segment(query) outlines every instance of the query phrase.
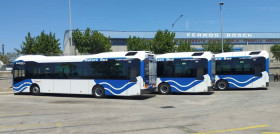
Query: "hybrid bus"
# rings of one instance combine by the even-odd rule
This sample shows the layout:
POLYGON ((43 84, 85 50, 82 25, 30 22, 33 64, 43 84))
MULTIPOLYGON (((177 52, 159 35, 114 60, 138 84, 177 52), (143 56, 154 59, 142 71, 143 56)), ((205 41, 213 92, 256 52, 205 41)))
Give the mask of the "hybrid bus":
POLYGON ((29 92, 34 95, 38 95, 41 93, 52 93, 75 94, 90 94, 98 98, 104 97, 108 95, 127 96, 139 95, 146 90, 151 90, 156 87, 156 60, 153 53, 145 51, 132 51, 128 52, 108 52, 92 55, 70 56, 52 56, 32 55, 22 56, 16 59, 13 64, 13 90, 15 93, 22 92, 29 92))
POLYGON ((219 90, 224 90, 230 88, 256 88, 265 87, 269 86, 269 55, 267 51, 246 51, 244 52, 227 52, 225 53, 215 54, 216 63, 215 78, 215 87, 219 90))
POLYGON ((181 52, 179 53, 169 53, 156 56, 157 60, 157 90, 161 94, 168 94, 174 92, 207 92, 211 91, 212 82, 214 82, 212 75, 212 69, 214 64, 212 64, 213 58, 213 54, 210 52, 181 52))

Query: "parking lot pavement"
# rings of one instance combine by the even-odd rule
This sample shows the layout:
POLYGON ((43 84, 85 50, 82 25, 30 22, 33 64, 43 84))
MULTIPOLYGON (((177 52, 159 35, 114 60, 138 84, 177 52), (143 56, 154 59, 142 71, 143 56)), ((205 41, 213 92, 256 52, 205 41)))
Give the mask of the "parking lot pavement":
POLYGON ((105 134, 109 133, 126 134, 132 133, 141 134, 155 133, 168 134, 172 133, 185 134, 208 134, 212 133, 227 134, 239 134, 243 133, 250 134, 266 134, 270 132, 280 132, 280 96, 279 98, 280 91, 279 87, 280 83, 273 82, 268 89, 251 89, 219 91, 215 91, 211 94, 187 94, 165 95, 147 94, 142 96, 130 97, 109 97, 105 99, 97 99, 90 96, 70 95, 48 95, 38 96, 24 95, 0 94, 0 133, 96 133, 105 134))

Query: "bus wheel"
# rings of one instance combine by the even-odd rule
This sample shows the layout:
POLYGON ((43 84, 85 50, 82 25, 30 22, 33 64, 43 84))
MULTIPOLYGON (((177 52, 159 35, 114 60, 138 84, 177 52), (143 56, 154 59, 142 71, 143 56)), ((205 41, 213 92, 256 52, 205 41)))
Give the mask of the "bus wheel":
POLYGON ((34 84, 31 88, 31 91, 32 95, 38 96, 39 94, 40 96, 40 90, 39 86, 35 85, 34 84))
POLYGON ((103 87, 99 85, 95 86, 94 85, 93 92, 93 96, 97 98, 104 98, 105 96, 105 92, 104 87, 103 87))
POLYGON ((217 82, 217 89, 220 90, 224 90, 228 89, 228 82, 224 80, 221 80, 217 82))
POLYGON ((169 94, 171 90, 170 86, 166 83, 161 83, 158 87, 160 95, 161 94, 169 94))

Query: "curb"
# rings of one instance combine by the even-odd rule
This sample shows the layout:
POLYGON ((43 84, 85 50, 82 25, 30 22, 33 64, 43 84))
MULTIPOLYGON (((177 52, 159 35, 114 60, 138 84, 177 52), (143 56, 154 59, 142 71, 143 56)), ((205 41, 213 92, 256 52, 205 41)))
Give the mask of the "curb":
POLYGON ((0 95, 13 94, 15 93, 10 91, 8 92, 0 92, 0 95))

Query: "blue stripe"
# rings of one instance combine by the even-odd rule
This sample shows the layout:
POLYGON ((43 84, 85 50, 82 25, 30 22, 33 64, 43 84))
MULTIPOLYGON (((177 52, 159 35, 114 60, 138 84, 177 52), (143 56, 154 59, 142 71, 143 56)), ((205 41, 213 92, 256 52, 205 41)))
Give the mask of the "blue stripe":
POLYGON ((192 88, 202 82, 203 80, 196 81, 195 82, 196 78, 160 78, 162 82, 165 82, 169 84, 171 88, 171 92, 182 92, 177 90, 173 87, 173 86, 177 87, 179 90, 186 91, 192 88), (168 82, 169 80, 174 81, 176 82, 168 82), (185 87, 181 87, 186 85, 190 85, 189 86, 185 87), (188 84, 192 83, 191 85, 188 84), (180 86, 181 84, 183 86, 180 86), (176 84, 177 82, 178 84, 176 84), (180 85, 178 85, 179 83, 180 85))
POLYGON ((32 83, 31 79, 27 79, 22 81, 21 81, 13 85, 13 91, 22 92, 27 89, 27 87, 31 86, 32 84, 32 83), (25 83, 27 84, 22 84, 25 83))
POLYGON ((94 80, 96 84, 102 85, 105 88, 109 89, 111 91, 109 91, 105 89, 105 95, 109 95, 120 94, 125 91, 137 83, 134 82, 132 83, 133 82, 129 83, 129 80, 94 80), (113 89, 115 88, 120 88, 122 89, 113 89), (122 86, 123 88, 121 88, 122 86), (114 93, 111 93, 112 92, 114 93))
POLYGON ((257 80, 261 78, 262 77, 253 77, 256 75, 219 75, 217 76, 221 79, 224 79, 228 81, 229 83, 229 88, 236 88, 243 87, 247 86, 247 85, 252 83, 257 80), (233 79, 229 79, 225 77, 233 78, 233 79), (244 83, 240 83, 243 82, 244 82, 247 81, 249 82, 244 83), (238 85, 240 87, 237 87, 238 85), (230 84, 233 83, 235 84, 230 84), (235 80, 233 80, 234 78, 235 80), (237 81, 235 81, 236 79, 237 81), (238 80, 239 82, 237 82, 238 80), (237 86, 235 86, 236 84, 237 86), (250 79, 252 80, 249 80, 250 79))

